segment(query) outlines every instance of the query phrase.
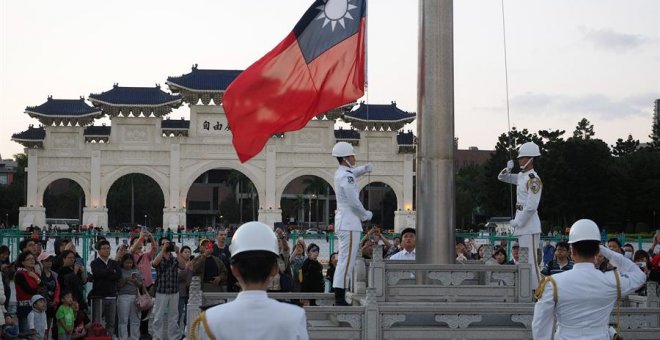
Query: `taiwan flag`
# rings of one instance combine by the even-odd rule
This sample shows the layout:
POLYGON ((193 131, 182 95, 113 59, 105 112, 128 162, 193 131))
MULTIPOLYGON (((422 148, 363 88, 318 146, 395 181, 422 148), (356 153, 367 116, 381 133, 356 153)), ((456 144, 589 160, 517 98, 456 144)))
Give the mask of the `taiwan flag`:
POLYGON ((365 42, 366 0, 316 0, 306 12, 290 34, 272 50, 240 74, 226 89, 223 100, 223 105, 233 136, 233 144, 241 162, 245 162, 259 153, 273 134, 302 129, 315 116, 356 100, 364 95, 365 69, 365 42))

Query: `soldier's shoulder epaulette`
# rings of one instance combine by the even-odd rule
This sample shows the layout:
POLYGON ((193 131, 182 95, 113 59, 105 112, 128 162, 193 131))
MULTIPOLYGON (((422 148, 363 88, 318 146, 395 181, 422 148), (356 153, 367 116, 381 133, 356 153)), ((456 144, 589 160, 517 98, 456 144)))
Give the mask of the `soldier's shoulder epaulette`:
POLYGON ((531 178, 535 178, 536 177, 534 173, 530 173, 529 176, 531 178))

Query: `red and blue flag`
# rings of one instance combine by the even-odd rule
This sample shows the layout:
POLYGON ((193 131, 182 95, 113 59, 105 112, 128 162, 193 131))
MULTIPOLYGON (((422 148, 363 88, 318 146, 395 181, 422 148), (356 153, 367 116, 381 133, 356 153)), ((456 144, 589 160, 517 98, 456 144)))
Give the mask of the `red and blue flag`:
POLYGON ((233 136, 233 145, 241 162, 245 162, 259 153, 272 135, 301 129, 315 116, 356 100, 364 95, 365 67, 366 0, 316 0, 296 25, 291 33, 272 50, 240 74, 226 89, 223 100, 223 105, 233 136))

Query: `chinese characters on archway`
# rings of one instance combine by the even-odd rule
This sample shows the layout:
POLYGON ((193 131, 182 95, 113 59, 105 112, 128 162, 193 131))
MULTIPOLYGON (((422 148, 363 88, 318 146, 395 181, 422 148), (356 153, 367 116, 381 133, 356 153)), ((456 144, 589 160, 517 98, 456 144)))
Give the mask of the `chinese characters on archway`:
MULTIPOLYGON (((220 131, 224 130, 225 131, 230 131, 230 127, 229 124, 224 125, 218 121, 216 121, 216 122, 212 127, 213 131, 220 131)), ((205 120, 203 123, 203 129, 209 131, 211 131, 211 126, 211 122, 205 120)))

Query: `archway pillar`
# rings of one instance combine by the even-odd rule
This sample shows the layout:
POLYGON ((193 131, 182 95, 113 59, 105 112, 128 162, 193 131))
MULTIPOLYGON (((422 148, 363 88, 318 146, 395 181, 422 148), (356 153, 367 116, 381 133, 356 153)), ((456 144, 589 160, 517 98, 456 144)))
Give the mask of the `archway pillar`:
POLYGON ((92 225, 95 227, 100 227, 104 230, 109 230, 108 225, 108 209, 105 207, 84 207, 83 209, 82 224, 88 225, 92 225))
POLYGON ((282 210, 280 209, 259 209, 258 214, 258 221, 266 224, 274 228, 274 224, 278 222, 281 222, 282 210))
MULTIPOLYGON (((91 166, 90 170, 91 174, 90 187, 90 196, 89 200, 91 206, 100 206, 104 204, 105 198, 101 197, 101 150, 92 151, 91 158, 91 166)), ((107 227, 107 208, 105 220, 104 227, 107 227)))
POLYGON ((176 208, 172 209, 168 208, 163 208, 163 230, 171 230, 176 232, 179 225, 186 225, 186 209, 182 208, 176 208))
POLYGON ((403 211, 399 210, 394 212, 394 229, 396 233, 400 233, 403 229, 408 228, 416 228, 416 211, 412 210, 408 211, 403 211))
POLYGON ((19 226, 20 230, 25 230, 32 225, 41 227, 46 226, 46 211, 44 207, 38 207, 31 206, 27 207, 19 207, 19 226))

